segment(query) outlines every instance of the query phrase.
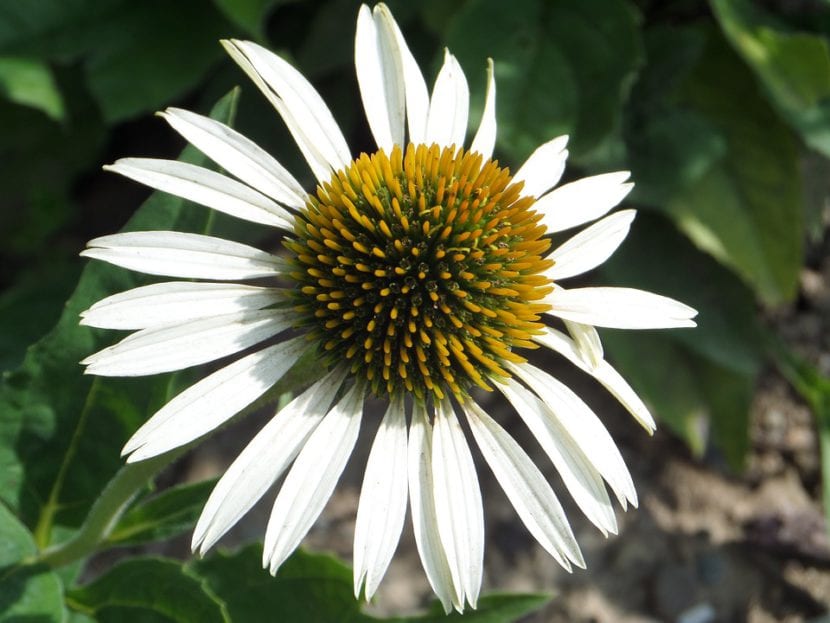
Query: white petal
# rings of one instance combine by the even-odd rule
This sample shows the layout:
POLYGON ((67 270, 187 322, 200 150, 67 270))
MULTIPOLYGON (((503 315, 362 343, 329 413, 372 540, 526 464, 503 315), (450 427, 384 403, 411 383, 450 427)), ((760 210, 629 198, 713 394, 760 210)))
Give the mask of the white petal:
POLYGON ((80 314, 82 319, 80 324, 100 328, 130 330, 142 329, 240 311, 260 309, 285 300, 285 296, 280 289, 222 283, 166 282, 136 288, 107 297, 80 314))
POLYGON ((630 474, 616 445, 605 427, 591 409, 575 393, 562 383, 547 373, 529 364, 516 364, 508 363, 509 368, 530 387, 542 400, 567 431, 572 439, 607 482, 625 509, 627 499, 633 506, 637 506, 637 496, 630 474))
POLYGON ((480 588, 482 575, 484 540, 484 525, 482 499, 473 459, 461 428, 449 400, 440 401, 436 411, 432 455, 433 466, 435 507, 440 537, 447 557, 454 585, 464 593, 457 596, 463 607, 464 599, 475 609, 480 588))
POLYGON ((560 475, 566 487, 576 503, 590 521, 606 536, 608 532, 617 534, 617 524, 612 505, 600 475, 561 423, 540 399, 513 379, 508 379, 506 385, 496 384, 516 410, 553 463, 560 475))
POLYGON ((407 501, 407 435, 405 410, 402 398, 392 399, 375 437, 364 474, 356 520, 354 543, 354 595, 358 598, 365 579, 365 598, 371 599, 386 571, 399 541, 406 513, 407 501))
POLYGON ((273 53, 252 42, 233 40, 222 43, 232 57, 253 80, 280 114, 318 181, 325 182, 330 180, 332 171, 345 168, 351 161, 349 149, 340 129, 322 98, 310 83, 291 65, 273 53))
POLYGON ((252 141, 219 121, 178 108, 170 108, 159 114, 182 136, 220 166, 253 188, 271 197, 282 204, 295 208, 300 208, 304 206, 307 193, 295 178, 275 159, 252 141))
POLYGON ((485 106, 482 114, 482 118, 477 132, 473 140, 469 152, 479 152, 483 157, 485 161, 492 158, 496 140, 497 133, 496 110, 496 85, 494 77, 494 65, 492 59, 488 59, 487 76, 487 83, 485 99, 485 106))
POLYGON ((469 111, 469 91, 466 79, 462 70, 455 57, 446 50, 444 63, 436 79, 431 99, 427 122, 426 139, 426 144, 436 143, 441 147, 446 147, 454 145, 458 148, 462 147, 466 136, 467 122, 469 111))
POLYGON ((599 366, 604 357, 604 349, 599 335, 595 327, 581 323, 575 322, 568 320, 564 320, 565 327, 573 339, 577 351, 581 357, 583 362, 592 368, 599 366))
POLYGON ((409 135, 409 142, 417 144, 425 142, 427 119, 429 108, 429 95, 426 83, 421 71, 388 7, 381 3, 374 7, 374 17, 377 28, 386 32, 390 38, 394 38, 402 65, 403 79, 405 87, 406 112, 409 135))
POLYGON ((174 371, 209 362, 232 354, 259 343, 292 326, 292 317, 284 311, 268 310, 247 310, 238 312, 145 329, 132 334, 117 343, 86 358, 81 363, 87 366, 85 373, 105 376, 139 376, 174 371))
POLYGON ((523 195, 528 196, 539 197, 558 183, 564 171, 568 153, 566 147, 569 137, 565 135, 553 139, 545 143, 536 149, 519 169, 513 177, 513 183, 524 182, 523 195))
POLYGON ((281 565, 296 548, 322 511, 345 467, 358 436, 363 408, 363 390, 356 384, 349 392, 324 418, 311 435, 288 473, 274 504, 266 531, 263 553, 263 565, 269 567, 271 573, 275 574, 281 565))
POLYGON ((534 207, 544 215, 543 222, 550 232, 562 231, 594 220, 604 215, 612 208, 619 204, 633 187, 633 183, 625 183, 631 174, 626 171, 621 171, 584 178, 564 185, 554 190, 538 200, 534 207))
POLYGON ((204 235, 170 231, 144 231, 117 234, 96 238, 87 243, 88 247, 80 255, 108 262, 115 265, 149 274, 182 278, 196 278, 220 280, 240 280, 274 276, 280 274, 283 263, 279 258, 249 246, 238 243, 204 235))
POLYGON ((655 421, 646 406, 636 393, 619 373, 605 359, 598 361, 596 365, 588 365, 577 343, 555 329, 546 328, 546 333, 533 337, 538 343, 561 354, 578 367, 598 380, 617 399, 650 434, 656 429, 655 421))
POLYGON ((502 488, 524 524, 537 541, 567 570, 571 569, 570 560, 584 569, 585 563, 576 540, 563 509, 550 486, 530 458, 513 438, 475 403, 470 400, 463 405, 472 432, 484 457, 502 488))
POLYGON ((382 12, 375 6, 374 16, 368 6, 362 4, 358 16, 355 43, 355 64, 360 93, 369 125, 378 147, 384 149, 388 155, 395 144, 404 146, 405 93, 404 88, 402 59, 394 34, 386 27, 382 12))
POLYGON ((307 339, 300 337, 271 346, 247 356, 213 373, 180 393, 163 407, 135 433, 123 448, 122 455, 130 454, 126 462, 134 462, 155 456, 190 442, 215 429, 253 402, 274 385, 297 360, 308 346, 307 339))
POLYGON ((673 299, 642 290, 614 287, 589 287, 570 289, 555 288, 546 298, 545 302, 553 307, 547 313, 565 319, 601 327, 624 329, 647 329, 693 327, 697 324, 692 320, 697 314, 696 310, 673 299))
POLYGON ((463 589, 455 586, 440 537, 433 493, 435 487, 432 465, 432 428, 428 420, 424 406, 416 401, 414 405, 407 450, 409 494, 414 536, 421 561, 431 587, 441 602, 446 613, 450 612, 453 606, 460 611, 463 607, 463 589))
POLYGON ((283 408, 263 427, 233 462, 216 485, 205 505, 193 533, 192 548, 203 554, 215 544, 268 490, 295 458, 312 432, 327 413, 345 375, 345 369, 337 369, 313 385, 283 408))
POLYGON ((172 194, 241 219, 290 230, 292 217, 286 210, 262 194, 239 182, 213 171, 184 162, 147 158, 125 158, 103 168, 161 191, 172 194))
POLYGON ((632 222, 636 214, 636 210, 622 210, 606 217, 570 238, 551 253, 547 259, 554 260, 555 264, 545 273, 552 280, 563 279, 578 275, 593 269, 605 262, 616 250, 628 234, 632 222))

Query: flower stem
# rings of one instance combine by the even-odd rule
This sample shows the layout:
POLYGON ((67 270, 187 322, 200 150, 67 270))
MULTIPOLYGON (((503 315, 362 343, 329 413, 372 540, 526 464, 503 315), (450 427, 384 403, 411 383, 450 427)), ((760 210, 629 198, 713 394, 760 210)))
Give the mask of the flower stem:
POLYGON ((189 449, 188 445, 140 462, 124 465, 108 483, 91 509, 79 531, 67 541, 46 549, 29 562, 36 564, 42 564, 53 568, 57 568, 85 558, 94 553, 113 529, 130 502, 147 483, 154 476, 189 449))

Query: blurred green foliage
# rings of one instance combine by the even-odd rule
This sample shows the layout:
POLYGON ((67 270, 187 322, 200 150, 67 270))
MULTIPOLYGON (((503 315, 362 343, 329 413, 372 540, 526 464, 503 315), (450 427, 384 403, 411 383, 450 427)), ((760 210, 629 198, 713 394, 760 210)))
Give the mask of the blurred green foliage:
MULTIPOLYGON (((747 451, 747 409, 767 351, 758 309, 790 304, 797 293, 806 232, 820 232, 818 203, 827 202, 828 188, 802 176, 803 162, 830 159, 830 6, 826 3, 735 0, 428 0, 388 1, 428 79, 436 74, 445 44, 458 56, 471 84, 474 127, 483 104, 486 58, 494 58, 497 78, 498 158, 515 167, 540 143, 560 133, 571 135, 569 177, 629 168, 637 185, 627 203, 642 210, 630 237, 602 272, 605 281, 652 289, 690 303, 701 311, 695 331, 622 333, 604 332, 609 354, 664 421, 699 454, 713 445, 737 468, 747 451)), ((257 557, 248 551, 183 567, 155 558, 116 568, 92 585, 72 589, 65 603, 60 579, 49 570, 8 566, 72 533, 121 462, 116 448, 179 381, 89 380, 75 363, 98 347, 99 335, 76 326, 77 312, 102 296, 135 285, 136 276, 95 263, 81 272, 76 255, 87 238, 120 229, 147 193, 102 174, 100 165, 126 155, 172 156, 182 144, 152 113, 170 104, 203 111, 238 83, 244 88, 236 124, 310 185, 312 179, 278 117, 221 51, 218 38, 251 37, 291 59, 319 88, 352 145, 361 150, 373 147, 359 101, 352 61, 357 0, 38 0, 0 0, 0 183, 3 189, 0 227, 0 368, 5 369, 0 399, 0 613, 50 617, 71 602, 75 619, 139 620, 111 601, 130 574, 166 577, 214 616, 226 620, 245 600, 219 595, 234 571, 257 557)), ((122 519, 111 544, 166 538, 190 526, 206 488, 197 486, 143 499, 122 519)), ((169 197, 154 196, 128 226, 212 231, 241 240, 260 242, 257 231, 169 197)), ((148 617, 178 618, 174 611, 152 609, 167 598, 149 589, 134 607, 148 617)), ((495 604, 508 608, 483 621, 504 621, 541 603, 529 597, 495 604)), ((824 380, 789 366, 803 395, 827 394, 824 380)), ((227 99, 215 114, 227 119, 231 104, 227 99)), ((333 562, 323 558, 315 572, 328 573, 333 562)))

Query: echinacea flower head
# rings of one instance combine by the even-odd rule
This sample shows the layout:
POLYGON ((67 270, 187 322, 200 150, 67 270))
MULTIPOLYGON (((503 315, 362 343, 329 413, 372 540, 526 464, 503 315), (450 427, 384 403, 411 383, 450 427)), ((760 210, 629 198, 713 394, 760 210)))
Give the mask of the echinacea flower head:
POLYGON ((281 115, 318 183, 307 190, 273 157, 234 130, 212 119, 172 108, 161 115, 177 131, 230 175, 175 161, 126 158, 107 168, 144 184, 242 219, 273 227, 284 251, 278 254, 210 236, 168 231, 127 232, 92 240, 83 255, 141 272, 178 279, 141 287, 101 300, 82 315, 85 325, 135 332, 84 361, 88 374, 134 376, 170 372, 229 357, 233 360, 177 395, 137 431, 123 449, 130 463, 156 456, 204 436, 262 397, 303 355, 314 357, 324 375, 275 414, 230 466, 210 495, 193 534, 193 550, 208 550, 284 475, 265 535, 264 564, 274 574, 307 533, 333 491, 359 436, 365 401, 371 395, 388 402, 368 458, 358 507, 354 546, 355 595, 373 596, 393 556, 409 505, 417 546, 427 578, 447 611, 476 605, 481 582, 484 539, 482 498, 468 440, 471 436, 528 530, 563 568, 585 564, 558 497, 526 452, 477 401, 478 392, 500 392, 537 439, 579 507, 604 535, 618 530, 608 488, 624 507, 638 503, 631 477, 612 438, 592 410, 562 382, 527 360, 528 351, 539 347, 555 351, 605 386, 650 433, 655 425, 644 403, 604 357, 596 326, 632 329, 694 326, 695 310, 660 295, 624 287, 562 287, 561 282, 603 264, 626 237, 635 213, 627 209, 607 215, 631 189, 627 171, 589 177, 557 187, 567 159, 566 136, 543 143, 515 173, 492 158, 497 135, 495 78, 491 61, 483 115, 472 142, 465 149, 470 96, 463 70, 448 51, 431 93, 390 11, 383 4, 359 9, 354 59, 363 105, 378 150, 353 156, 329 109, 312 86, 290 64, 252 42, 228 41, 224 46, 281 115), (594 222, 552 251, 550 234, 594 222))

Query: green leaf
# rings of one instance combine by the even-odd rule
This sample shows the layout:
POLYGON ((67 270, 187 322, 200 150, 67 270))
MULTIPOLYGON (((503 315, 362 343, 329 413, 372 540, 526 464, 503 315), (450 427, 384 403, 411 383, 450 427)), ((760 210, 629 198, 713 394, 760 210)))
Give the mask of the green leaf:
POLYGON ((654 409, 656 415, 682 437, 697 454, 707 446, 710 428, 715 441, 735 468, 741 467, 748 444, 748 414, 752 391, 763 357, 762 338, 750 292, 740 281, 711 258, 698 251, 661 218, 640 213, 626 242, 603 267, 604 281, 649 290, 681 300, 699 311, 697 328, 655 332, 642 331, 632 332, 602 331, 611 357, 634 387, 654 409))
POLYGON ((107 539, 107 545, 131 545, 168 539, 178 535, 192 527, 199 515, 206 499, 215 484, 215 479, 197 483, 174 486, 139 502, 123 515, 107 539))
MULTIPOLYGON (((498 91, 499 145, 517 164, 542 142, 561 134, 572 134, 570 149, 579 158, 594 149, 614 131, 619 121, 619 111, 642 56, 637 14, 631 5, 621 0, 592 0, 581 2, 522 0, 506 3, 499 0, 473 0, 465 5, 451 21, 447 34, 448 46, 459 58, 470 81, 472 92, 484 93, 486 57, 494 58, 498 91)), ((471 116, 472 125, 477 123, 480 107, 471 116)))
POLYGON ((249 34, 257 38, 263 38, 263 26, 266 16, 274 6, 288 3, 297 0, 213 0, 214 4, 230 20, 249 34))
POLYGON ((179 562, 166 558, 134 558, 118 564, 92 583, 67 592, 67 603, 73 609, 93 617, 101 623, 125 623, 151 621, 173 621, 179 623, 206 623, 227 621, 222 605, 209 593, 201 580, 189 574, 179 562))
POLYGON ((10 57, 0 57, 0 92, 11 101, 38 109, 56 121, 64 118, 64 109, 63 100, 48 66, 42 62, 34 59, 10 57))
MULTIPOLYGON (((42 548, 50 543, 52 526, 56 523, 77 528, 106 483, 122 464, 117 448, 167 395, 169 379, 161 377, 146 379, 101 379, 83 375, 78 361, 114 339, 111 332, 96 331, 78 325, 78 314, 94 302, 110 294, 136 286, 145 281, 137 275, 101 262, 92 262, 86 267, 55 328, 29 349, 21 368, 4 375, 0 389, 0 411, 5 415, 0 422, 0 498, 19 513, 25 523, 34 529, 36 543, 42 548)), ((212 216, 205 208, 194 207, 177 198, 157 193, 148 200, 126 226, 125 230, 152 229, 175 229, 204 231, 212 216)), ((230 94, 217 105, 212 114, 217 118, 228 121, 232 114, 236 94, 230 94)), ((201 161, 195 150, 187 149, 184 156, 193 161, 201 161)))
POLYGON ((653 59, 631 99, 640 108, 630 115, 627 136, 636 180, 646 182, 636 198, 667 212, 696 245, 739 274, 767 304, 776 304, 791 299, 797 291, 798 272, 802 263, 803 197, 797 145, 791 133, 760 94, 751 74, 716 32, 687 29, 665 29, 649 39, 649 56, 653 59), (675 77, 665 85, 671 89, 658 96, 659 78, 674 73, 675 77), (675 134, 666 122, 680 121, 675 134), (673 38, 673 48, 686 48, 682 51, 667 51, 673 38))
POLYGON ((826 38, 811 33, 791 31, 783 24, 777 22, 757 5, 745 0, 710 0, 713 11, 725 35, 735 50, 751 68, 770 96, 773 103, 799 132, 808 144, 826 156, 830 156, 830 49, 826 38))
POLYGON ((31 534, 6 507, 0 504, 0 622, 25 621, 61 621, 64 616, 62 583, 56 574, 47 569, 20 565, 22 560, 36 553, 35 543, 31 534))
POLYGON ((307 553, 299 549, 286 561, 274 578, 261 568, 262 550, 261 545, 250 545, 234 553, 217 553, 205 559, 187 563, 189 572, 204 579, 213 595, 224 603, 231 621, 249 621, 262 619, 264 612, 273 623, 348 621, 354 623, 387 621, 391 623, 435 623, 460 620, 478 623, 509 623, 541 607, 549 598, 543 595, 494 595, 481 597, 476 611, 469 611, 463 616, 456 613, 446 616, 437 602, 429 614, 387 619, 377 619, 361 612, 362 603, 354 598, 351 570, 332 556, 307 553))

